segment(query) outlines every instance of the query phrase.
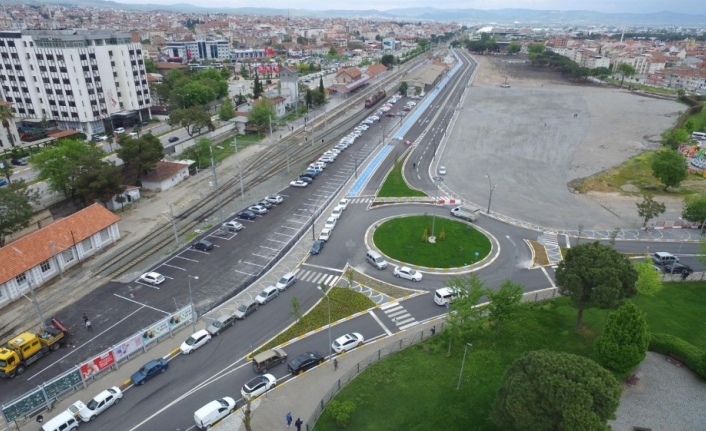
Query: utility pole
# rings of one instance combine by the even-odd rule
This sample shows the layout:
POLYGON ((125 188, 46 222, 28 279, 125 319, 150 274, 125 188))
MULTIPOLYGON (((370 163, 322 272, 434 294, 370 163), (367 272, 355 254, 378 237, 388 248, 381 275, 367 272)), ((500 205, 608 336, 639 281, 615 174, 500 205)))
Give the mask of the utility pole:
POLYGON ((42 329, 46 329, 46 324, 40 307, 36 299, 32 281, 29 277, 27 279, 31 296, 31 299, 35 307, 41 322, 42 328, 42 329))
POLYGON ((168 203, 169 208, 170 212, 170 219, 175 237, 175 244, 178 248, 179 244, 178 233, 175 221, 175 219, 173 211, 172 203, 168 203))
POLYGON ((238 171, 240 186, 241 200, 245 202, 244 195, 244 190, 242 176, 242 170, 239 159, 237 143, 237 138, 234 138, 233 145, 235 149, 236 163, 237 163, 238 171))
POLYGON ((219 214, 219 222, 222 223, 223 221, 222 205, 221 200, 220 192, 218 187, 217 178, 216 168, 213 153, 212 147, 210 147, 211 164, 213 179, 214 188, 217 195, 217 199, 219 214))

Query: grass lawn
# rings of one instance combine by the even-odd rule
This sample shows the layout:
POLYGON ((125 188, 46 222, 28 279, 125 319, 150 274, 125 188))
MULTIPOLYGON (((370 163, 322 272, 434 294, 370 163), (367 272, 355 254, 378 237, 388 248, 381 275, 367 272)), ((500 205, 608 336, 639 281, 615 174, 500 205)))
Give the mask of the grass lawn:
POLYGON ((425 197, 428 195, 421 191, 410 188, 404 180, 402 172, 403 160, 398 160, 394 165, 392 169, 386 178, 378 193, 377 197, 425 197))
MULTIPOLYGON (((652 93, 672 95, 678 95, 676 90, 659 87, 649 86, 634 82, 631 78, 625 78, 623 84, 623 88, 626 89, 631 85, 645 92, 652 93)), ((621 79, 606 78, 605 81, 620 85, 621 79)))
MULTIPOLYGON (((532 304, 523 310, 497 334, 492 330, 482 331, 467 340, 474 345, 468 349, 460 391, 456 390, 464 348, 452 345, 452 355, 447 357, 447 345, 441 336, 413 346, 369 368, 336 396, 336 401, 354 401, 356 409, 348 428, 358 431, 427 430, 461 431, 472 430, 499 430, 489 419, 489 412, 507 366, 526 351, 541 349, 567 352, 590 357, 595 337, 601 333, 608 312, 591 308, 584 313, 584 330, 575 332, 576 311, 564 297, 549 302, 532 304)), ((706 301, 706 282, 670 283, 657 296, 640 298, 637 305, 646 311, 650 329, 679 336, 702 348, 706 348, 706 334, 699 330, 703 324, 702 304, 706 301)), ((316 425, 318 431, 338 430, 326 410, 316 425)))
POLYGON ((373 238, 376 246, 385 254, 395 259, 415 265, 438 268, 446 268, 464 266, 486 258, 492 248, 489 239, 469 224, 436 216, 435 226, 436 244, 421 241, 426 227, 431 236, 432 218, 431 214, 426 216, 413 216, 393 219, 387 221, 377 228, 373 238), (475 252, 479 253, 476 259, 475 252))
POLYGON ((590 177, 581 182, 576 188, 581 192, 593 191, 598 192, 626 192, 620 188, 628 183, 638 187, 641 193, 646 193, 652 195, 688 195, 696 192, 701 193, 706 192, 706 179, 693 173, 683 182, 678 190, 671 189, 667 192, 663 191, 664 186, 652 175, 651 160, 656 151, 646 151, 621 164, 590 177))

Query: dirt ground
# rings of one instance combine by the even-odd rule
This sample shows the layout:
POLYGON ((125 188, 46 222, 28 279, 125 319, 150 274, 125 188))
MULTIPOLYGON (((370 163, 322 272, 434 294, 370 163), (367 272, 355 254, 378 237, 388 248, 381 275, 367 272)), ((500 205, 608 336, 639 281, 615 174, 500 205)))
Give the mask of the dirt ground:
MULTIPOLYGON (((628 194, 606 193, 575 194, 568 186, 571 181, 589 176, 621 163, 644 150, 658 148, 661 131, 673 125, 683 107, 674 101, 649 97, 620 89, 603 87, 590 83, 578 84, 564 78, 557 72, 533 67, 521 57, 491 56, 475 56, 480 66, 450 137, 445 163, 468 173, 462 179, 447 178, 447 185, 476 202, 484 202, 488 194, 488 181, 484 174, 489 173, 497 187, 492 197, 494 211, 554 229, 575 228, 579 224, 596 228, 635 227, 639 222, 634 203, 641 199, 628 194), (468 152, 461 162, 456 161, 463 152, 468 152), (500 87, 507 81, 509 88, 500 87)), ((669 208, 660 220, 675 220, 681 215, 682 199, 660 198, 669 208)))

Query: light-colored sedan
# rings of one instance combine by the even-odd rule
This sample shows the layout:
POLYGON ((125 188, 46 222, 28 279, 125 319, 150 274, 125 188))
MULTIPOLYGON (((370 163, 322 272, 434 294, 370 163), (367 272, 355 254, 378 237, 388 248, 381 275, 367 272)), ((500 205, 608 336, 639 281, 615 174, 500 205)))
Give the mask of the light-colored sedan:
POLYGON ((338 206, 334 208, 331 214, 331 217, 337 219, 338 219, 341 217, 343 210, 341 207, 338 206))
POLYGON ((329 217, 326 221, 323 228, 334 229, 336 224, 337 219, 333 217, 329 217))
POLYGON ((141 281, 154 285, 158 285, 162 283, 166 280, 164 276, 156 272, 148 272, 150 273, 143 274, 140 278, 141 281))
POLYGON ((353 349, 363 344, 364 342, 364 337, 359 333, 350 333, 342 336, 336 339, 332 344, 332 348, 335 353, 340 353, 344 351, 348 351, 353 349))
POLYGON ((340 208, 342 208, 342 210, 346 210, 349 203, 349 200, 345 198, 339 201, 338 206, 340 208))
POLYGON ((205 344, 209 343, 211 339, 211 335, 209 331, 205 330, 200 330, 194 333, 181 344, 180 348, 181 354, 189 354, 205 344))
POLYGON ((273 204, 279 204, 283 202, 283 198, 279 195, 275 195, 269 195, 264 199, 273 204))
POLYGON ((223 227, 230 231, 239 231, 243 229, 243 225, 237 221, 236 220, 232 220, 223 224, 223 227))
POLYGON ((265 374, 258 376, 246 383, 241 390, 241 394, 243 398, 249 398, 251 399, 259 396, 270 390, 276 386, 276 379, 273 375, 269 374, 265 374))
POLYGON ((269 211, 264 206, 258 205, 253 205, 249 207, 248 206, 247 210, 255 213, 255 214, 262 215, 266 214, 269 211))
POLYGON ((100 393, 78 411, 78 414, 82 421, 87 422, 94 420, 101 413, 111 406, 119 403, 123 395, 120 389, 114 386, 100 393))
POLYGON ((328 241, 331 235, 332 231, 331 229, 325 228, 323 229, 322 229, 319 239, 323 241, 328 241))
POLYGON ((279 290, 274 286, 269 286, 257 295, 255 299, 260 305, 264 305, 279 295, 279 290))
POLYGON ((439 174, 442 175, 446 175, 447 171, 445 166, 440 166, 438 170, 439 174))
POLYGON ((403 266, 401 267, 395 267, 394 272, 393 272, 396 277, 411 280, 416 282, 421 281, 422 277, 421 273, 409 267, 403 266))
POLYGON ((302 188, 306 187, 308 184, 307 182, 300 180, 295 180, 291 182, 290 181, 290 186, 302 188))

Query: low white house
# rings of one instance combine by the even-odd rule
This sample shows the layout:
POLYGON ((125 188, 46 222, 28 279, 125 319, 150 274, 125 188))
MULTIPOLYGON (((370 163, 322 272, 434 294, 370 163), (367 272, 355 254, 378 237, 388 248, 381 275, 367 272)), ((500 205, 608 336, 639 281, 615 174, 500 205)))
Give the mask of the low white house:
POLYGON ((133 186, 127 186, 124 192, 118 195, 113 196, 113 198, 105 205, 112 211, 122 210, 126 206, 132 205, 135 202, 140 199, 140 188, 133 186), (121 196, 123 201, 118 203, 118 197, 121 196))
POLYGON ((149 174, 141 179, 142 188, 150 190, 163 191, 167 190, 189 177, 189 162, 181 161, 171 162, 162 160, 157 163, 154 169, 151 170, 149 174))

